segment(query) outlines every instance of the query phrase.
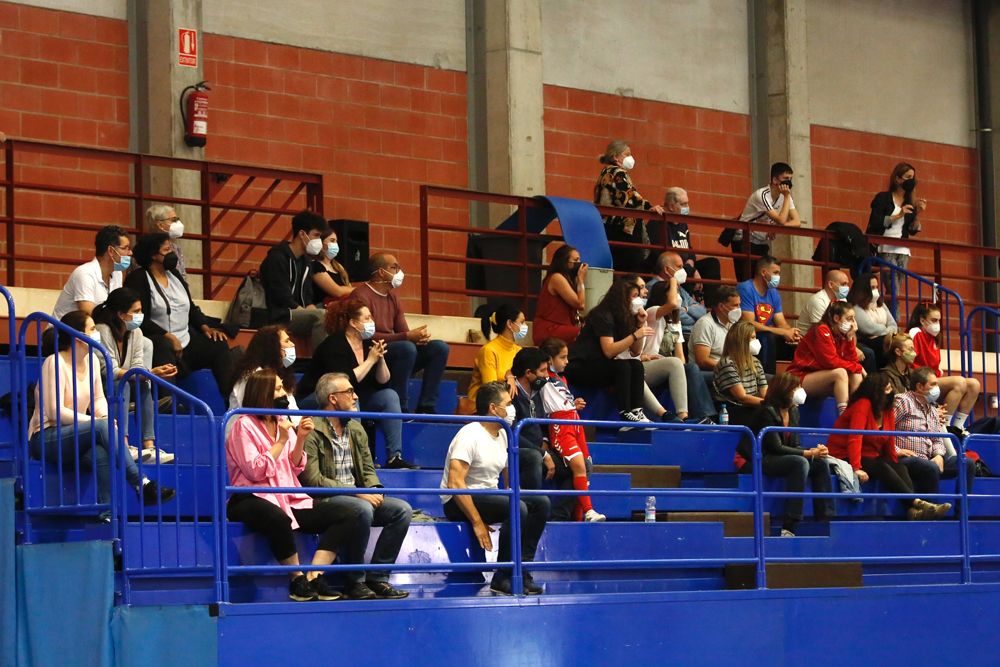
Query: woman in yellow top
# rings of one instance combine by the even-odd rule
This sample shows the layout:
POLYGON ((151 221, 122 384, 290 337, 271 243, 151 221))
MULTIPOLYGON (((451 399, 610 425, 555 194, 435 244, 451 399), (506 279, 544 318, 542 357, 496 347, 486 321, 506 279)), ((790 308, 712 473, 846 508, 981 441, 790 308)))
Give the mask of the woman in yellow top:
POLYGON ((489 340, 491 332, 497 336, 481 347, 476 356, 467 398, 461 399, 458 413, 470 415, 475 414, 475 398, 480 387, 485 384, 497 381, 509 382, 508 378, 514 357, 522 349, 518 343, 526 337, 528 329, 524 313, 514 306, 507 304, 501 304, 492 312, 481 319, 481 325, 484 336, 489 340))

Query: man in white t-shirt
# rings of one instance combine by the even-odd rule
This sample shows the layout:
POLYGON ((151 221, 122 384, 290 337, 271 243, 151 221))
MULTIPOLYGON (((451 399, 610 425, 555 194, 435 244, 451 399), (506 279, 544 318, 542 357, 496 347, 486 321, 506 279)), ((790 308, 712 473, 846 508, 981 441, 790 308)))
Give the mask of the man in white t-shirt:
POLYGON ((119 226, 109 225, 99 230, 95 237, 95 257, 90 261, 75 268, 69 277, 58 298, 52 316, 58 320, 68 313, 77 310, 81 310, 90 314, 96 306, 106 301, 110 292, 121 287, 123 272, 130 267, 132 250, 127 232, 119 226))
MULTIPOLYGON (((498 489, 498 477, 502 474, 508 482, 506 432, 498 422, 471 422, 460 429, 449 445, 440 488, 445 489, 498 489)), ((492 550, 490 524, 501 523, 497 558, 500 563, 512 561, 511 549, 510 502, 506 495, 441 495, 445 516, 452 521, 463 521, 470 524, 478 544, 486 551, 492 550)), ((544 496, 526 496, 521 499, 522 557, 525 562, 533 562, 538 543, 550 513, 550 500, 544 496)), ((513 424, 515 412, 507 384, 494 382, 483 385, 476 394, 476 415, 503 418, 509 424, 513 424)), ((510 569, 502 568, 495 572, 490 587, 494 593, 512 595, 510 569)), ((542 594, 542 588, 535 583, 529 573, 523 572, 523 593, 529 595, 542 594)))
POLYGON ((720 286, 716 293, 717 301, 710 312, 701 318, 695 323, 689 343, 695 362, 702 371, 712 373, 722 353, 726 336, 732 325, 739 321, 742 315, 740 294, 736 288, 731 286, 720 286))
POLYGON ((810 296, 800 313, 796 325, 801 334, 805 335, 813 325, 819 322, 831 302, 846 300, 849 289, 849 280, 846 273, 837 269, 826 272, 824 288, 810 296))
MULTIPOLYGON (((777 162, 772 165, 770 173, 770 183, 751 194, 740 217, 740 221, 794 227, 800 227, 801 221, 791 196, 793 170, 787 163, 777 162)), ((744 281, 752 277, 755 258, 770 255, 770 243, 774 235, 767 232, 753 230, 750 234, 749 245, 751 260, 734 258, 734 269, 738 283, 744 281)), ((742 230, 737 230, 733 237, 731 247, 734 253, 744 253, 746 248, 742 230)))

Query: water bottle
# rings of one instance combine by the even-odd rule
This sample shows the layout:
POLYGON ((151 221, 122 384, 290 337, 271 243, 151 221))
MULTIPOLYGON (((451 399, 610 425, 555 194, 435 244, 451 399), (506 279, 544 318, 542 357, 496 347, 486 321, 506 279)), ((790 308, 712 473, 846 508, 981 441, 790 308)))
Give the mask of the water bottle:
POLYGON ((656 500, 654 496, 647 496, 645 504, 645 512, 644 521, 648 523, 652 522, 656 522, 656 507, 655 502, 656 500))
POLYGON ((721 425, 729 425, 729 415, 725 404, 723 404, 720 409, 718 416, 720 426, 721 425))

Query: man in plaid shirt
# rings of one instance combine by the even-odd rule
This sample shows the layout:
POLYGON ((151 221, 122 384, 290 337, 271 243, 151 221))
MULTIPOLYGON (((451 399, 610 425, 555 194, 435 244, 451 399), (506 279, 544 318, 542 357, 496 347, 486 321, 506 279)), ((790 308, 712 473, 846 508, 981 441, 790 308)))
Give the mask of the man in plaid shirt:
MULTIPOLYGON (((915 493, 924 494, 938 493, 940 478, 953 478, 957 476, 957 457, 947 438, 937 437, 901 436, 896 439, 897 453, 901 462, 906 466, 913 482, 915 493)), ((910 374, 913 389, 895 396, 894 409, 896 430, 933 433, 945 432, 941 413, 937 404, 941 391, 933 370, 927 367, 920 367, 910 374)), ((974 462, 966 459, 967 487, 971 493, 972 481, 975 473, 974 462)))

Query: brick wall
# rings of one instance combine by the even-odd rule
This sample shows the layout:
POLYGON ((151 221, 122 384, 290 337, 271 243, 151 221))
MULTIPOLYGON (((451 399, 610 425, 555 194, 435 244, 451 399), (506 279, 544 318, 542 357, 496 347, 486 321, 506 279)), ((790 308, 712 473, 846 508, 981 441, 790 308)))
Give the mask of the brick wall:
MULTIPOLYGON (((927 211, 920 217, 923 229, 916 239, 973 245, 980 245, 978 197, 977 151, 970 148, 814 125, 810 128, 813 175, 814 227, 822 228, 834 221, 846 221, 856 223, 864 232, 868 221, 871 200, 876 193, 887 189, 890 172, 899 161, 908 162, 915 167, 918 181, 917 195, 928 200, 927 211)), ((946 276, 982 275, 982 263, 968 252, 946 252, 942 254, 943 284, 957 290, 964 298, 974 300, 982 297, 975 282, 946 276)), ((911 269, 926 275, 933 275, 934 265, 931 251, 912 247, 911 269)))
MULTIPOLYGON (((115 149, 128 148, 129 122, 127 26, 124 21, 0 2, 0 129, 15 138, 115 149)), ((127 202, 107 198, 48 195, 36 191, 20 190, 15 194, 16 216, 39 222, 16 229, 16 251, 41 258, 37 261, 17 263, 16 284, 47 288, 60 288, 72 266, 50 263, 54 257, 76 262, 93 255, 92 231, 50 230, 39 233, 49 220, 93 223, 94 227, 111 223, 130 224, 130 210, 127 202)), ((118 166, 101 160, 81 160, 35 154, 20 157, 17 178, 34 182, 56 182, 76 187, 122 190, 128 187, 127 172, 118 166)))
MULTIPOLYGON (((326 216, 370 221, 370 248, 395 250, 409 278, 399 293, 408 311, 420 309, 419 185, 426 183, 460 187, 467 186, 466 73, 207 34, 204 41, 205 77, 212 84, 210 130, 206 158, 323 173, 326 216)), ((464 273, 459 265, 436 263, 430 267, 435 286, 458 287, 464 285, 464 273)), ((433 220, 447 224, 467 224, 467 210, 434 202, 433 220)), ((435 295, 435 313, 468 315, 465 298, 435 295)), ((464 257, 464 237, 432 238, 433 246, 464 257)), ((288 223, 282 220, 268 239, 287 236, 288 223)))

